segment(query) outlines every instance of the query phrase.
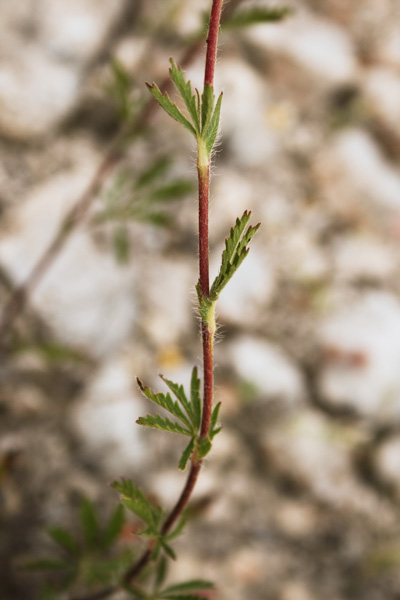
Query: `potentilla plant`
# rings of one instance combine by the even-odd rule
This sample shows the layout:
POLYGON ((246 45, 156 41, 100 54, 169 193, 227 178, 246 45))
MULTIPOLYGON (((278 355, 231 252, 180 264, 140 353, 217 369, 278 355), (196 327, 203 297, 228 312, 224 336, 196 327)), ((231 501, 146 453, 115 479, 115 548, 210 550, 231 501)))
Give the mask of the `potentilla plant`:
MULTIPOLYGON (((125 525, 125 518, 120 506, 111 516, 105 526, 101 527, 93 506, 86 499, 82 505, 81 512, 82 534, 78 540, 62 528, 54 528, 48 531, 65 553, 65 561, 43 560, 32 561, 30 567, 51 569, 65 573, 66 588, 83 589, 81 595, 62 596, 72 600, 98 600, 109 597, 122 590, 129 596, 142 600, 202 600, 214 587, 211 582, 198 579, 166 585, 168 560, 176 558, 172 543, 182 532, 186 523, 186 509, 206 457, 211 451, 214 437, 222 430, 218 420, 220 402, 214 403, 214 367, 213 352, 216 327, 215 308, 220 294, 246 257, 249 251, 248 245, 260 225, 249 225, 251 213, 246 211, 236 220, 226 240, 218 274, 210 285, 209 266, 209 216, 210 166, 219 131, 223 92, 216 96, 214 88, 214 73, 223 0, 213 0, 209 21, 203 91, 194 89, 174 60, 170 59, 170 77, 181 98, 179 106, 155 84, 147 84, 149 91, 161 107, 194 137, 197 147, 198 201, 198 231, 199 277, 196 288, 200 320, 203 361, 202 370, 202 386, 197 366, 193 367, 189 390, 161 376, 165 391, 155 392, 138 378, 138 386, 148 400, 164 410, 161 414, 148 414, 138 419, 139 425, 180 435, 186 439, 177 465, 180 470, 188 470, 186 484, 171 511, 165 511, 144 494, 132 480, 123 479, 112 484, 124 507, 135 515, 143 525, 135 535, 145 541, 145 549, 139 556, 130 550, 114 551, 113 544, 120 537, 125 525), (86 590, 101 586, 105 586, 93 593, 86 590)), ((257 8, 232 17, 231 26, 278 20, 287 14, 285 9, 265 11, 257 8)), ((47 599, 60 597, 49 590, 46 595, 47 599)))

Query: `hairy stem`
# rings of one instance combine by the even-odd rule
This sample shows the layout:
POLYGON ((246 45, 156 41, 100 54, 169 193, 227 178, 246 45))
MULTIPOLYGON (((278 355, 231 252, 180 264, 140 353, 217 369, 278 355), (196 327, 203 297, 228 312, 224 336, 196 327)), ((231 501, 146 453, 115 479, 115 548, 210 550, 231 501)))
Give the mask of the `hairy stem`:
MULTIPOLYGON (((198 175, 199 207, 199 282, 202 295, 209 297, 209 240, 208 231, 209 209, 210 161, 199 143, 197 167, 198 175)), ((202 324, 203 367, 204 394, 203 399, 203 411, 200 435, 200 439, 207 438, 209 434, 213 395, 213 346, 214 328, 209 326, 203 319, 202 324)), ((218 37, 222 6, 223 0, 213 0, 212 4, 207 42, 204 85, 213 86, 218 37)), ((166 535, 183 512, 189 501, 203 463, 194 451, 192 458, 190 470, 184 487, 176 503, 165 520, 161 531, 161 535, 166 535)), ((154 546, 154 540, 152 540, 140 558, 126 573, 123 579, 125 584, 131 584, 140 574, 151 560, 154 546)), ((113 593, 116 588, 109 588, 109 592, 97 598, 103 598, 113 593)), ((164 88, 168 87, 164 83, 164 88)), ((91 600, 87 598, 81 600, 91 600)))

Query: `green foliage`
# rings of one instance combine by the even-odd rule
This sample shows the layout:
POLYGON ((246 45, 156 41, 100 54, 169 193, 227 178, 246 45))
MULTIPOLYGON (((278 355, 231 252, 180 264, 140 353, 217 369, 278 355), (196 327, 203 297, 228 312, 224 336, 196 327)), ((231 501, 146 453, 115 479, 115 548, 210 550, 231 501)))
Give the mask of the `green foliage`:
POLYGON ((170 225, 170 218, 166 208, 173 203, 183 199, 194 190, 193 182, 185 178, 170 176, 171 166, 171 160, 164 156, 157 158, 140 172, 134 175, 126 169, 121 170, 115 177, 112 184, 104 195, 103 206, 94 217, 93 224, 98 227, 108 223, 115 224, 112 239, 114 254, 118 263, 123 265, 128 263, 131 251, 131 238, 128 224, 133 221, 149 223, 154 226, 160 226, 164 227, 170 225))
POLYGON ((131 480, 123 479, 119 482, 114 482, 112 486, 120 495, 123 504, 127 508, 147 525, 146 534, 157 536, 161 521, 163 515, 161 509, 153 504, 131 480))
POLYGON ((216 103, 212 86, 206 85, 203 93, 201 96, 197 88, 193 94, 191 82, 186 80, 182 69, 177 66, 171 57, 170 76, 182 99, 186 107, 189 119, 183 114, 176 104, 174 104, 167 93, 163 94, 155 83, 151 84, 146 84, 155 99, 168 114, 192 133, 196 139, 199 145, 204 145, 209 157, 216 140, 219 126, 222 97, 222 92, 216 103))
MULTIPOLYGON (((166 599, 171 599, 178 598, 182 600, 185 598, 199 598, 199 596, 193 596, 190 592, 200 592, 214 589, 214 583, 204 580, 199 579, 197 580, 191 580, 170 586, 159 592, 159 598, 166 599)), ((200 596, 200 598, 204 598, 204 596, 200 596)))
POLYGON ((54 592, 72 589, 88 588, 101 584, 115 583, 125 571, 132 560, 133 554, 131 550, 115 547, 125 523, 124 510, 121 504, 113 512, 104 528, 100 527, 99 518, 92 503, 85 498, 81 503, 80 514, 81 535, 77 536, 62 527, 52 527, 47 530, 49 536, 58 546, 63 558, 58 559, 44 557, 26 561, 24 569, 46 572, 51 579, 47 586, 46 597, 52 598, 54 592))
POLYGON ((122 121, 129 121, 132 116, 132 106, 131 95, 132 83, 130 74, 122 63, 115 57, 111 59, 111 75, 110 80, 106 87, 106 91, 116 108, 118 115, 122 121))
POLYGON ((234 227, 231 229, 229 237, 225 241, 225 248, 222 255, 222 260, 220 270, 211 287, 209 297, 202 296, 199 284, 196 287, 199 300, 199 311, 204 321, 209 324, 210 313, 221 292, 232 277, 248 254, 249 250, 247 246, 259 228, 259 223, 255 226, 250 226, 245 230, 251 216, 251 212, 245 211, 240 219, 238 218, 234 227))
POLYGON ((235 29, 247 27, 253 25, 265 23, 273 23, 278 22, 284 19, 292 13, 291 9, 287 7, 275 8, 271 8, 259 6, 255 6, 247 9, 240 9, 236 11, 228 18, 223 21, 223 29, 235 29))
POLYGON ((174 416, 179 421, 173 421, 158 414, 156 416, 148 415, 139 418, 136 422, 140 425, 192 437, 180 457, 178 468, 184 471, 193 452, 196 452, 199 459, 203 458, 211 450, 211 439, 221 430, 215 426, 218 417, 219 405, 215 407, 212 418, 213 424, 210 433, 210 438, 199 439, 202 413, 200 393, 200 382, 196 366, 194 367, 191 378, 190 393, 190 401, 186 395, 183 386, 175 383, 161 376, 161 378, 176 398, 174 401, 170 394, 155 393, 138 379, 137 380, 140 389, 147 398, 174 416))

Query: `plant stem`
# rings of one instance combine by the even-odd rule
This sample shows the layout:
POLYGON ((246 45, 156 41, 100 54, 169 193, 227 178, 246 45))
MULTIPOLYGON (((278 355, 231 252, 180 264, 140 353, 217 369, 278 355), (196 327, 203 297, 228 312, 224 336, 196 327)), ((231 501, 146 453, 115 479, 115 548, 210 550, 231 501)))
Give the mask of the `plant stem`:
MULTIPOLYGON (((204 149, 199 146, 197 167, 198 175, 199 207, 199 282, 202 295, 209 296, 209 241, 208 230, 209 208, 210 168, 210 159, 205 156, 204 149)), ((203 319, 202 324, 203 370, 204 391, 203 400, 203 411, 200 435, 200 440, 207 438, 209 434, 213 396, 213 346, 214 328, 209 328, 203 319)), ((210 17, 206 56, 204 85, 213 86, 218 37, 222 6, 223 0, 213 0, 210 17)), ((183 512, 189 501, 203 463, 194 452, 192 456, 191 467, 184 487, 175 505, 167 517, 162 527, 161 534, 166 535, 183 512)), ((123 579, 126 584, 132 583, 143 570, 151 560, 154 541, 152 540, 136 563, 128 570, 123 579)), ((116 588, 111 588, 109 594, 97 597, 103 598, 114 592, 116 588)), ((88 598, 81 600, 92 600, 88 598)))

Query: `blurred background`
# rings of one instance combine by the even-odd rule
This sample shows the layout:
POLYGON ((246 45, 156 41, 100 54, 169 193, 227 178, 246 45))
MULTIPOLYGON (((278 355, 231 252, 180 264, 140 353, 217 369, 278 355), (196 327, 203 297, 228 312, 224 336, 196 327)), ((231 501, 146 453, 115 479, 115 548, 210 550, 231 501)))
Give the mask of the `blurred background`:
MULTIPOLYGON (((217 271, 224 238, 242 211, 251 208, 254 222, 263 222, 247 259, 223 293, 218 306, 219 341, 216 347, 216 400, 222 400, 222 429, 193 496, 197 515, 175 547, 179 559, 170 572, 177 580, 201 576, 218 582, 217 600, 398 600, 400 596, 400 66, 400 3, 396 0, 287 0, 284 5, 294 10, 283 22, 222 30, 215 89, 224 91, 221 138, 214 160, 210 234, 212 272, 217 271)), ((103 521, 119 502, 109 483, 122 476, 130 477, 165 507, 172 506, 185 480, 176 467, 182 442, 169 435, 139 428, 134 421, 151 409, 135 386, 136 375, 159 391, 163 388, 157 372, 187 385, 193 365, 202 363, 194 289, 197 279, 195 153, 189 134, 159 110, 144 113, 148 95, 143 82, 164 81, 172 55, 197 87, 202 86, 204 50, 198 43, 210 0, 0 0, 0 308, 14 298, 1 339, 0 374, 0 600, 28 600, 69 597, 43 592, 43 576, 24 573, 18 566, 26 559, 59 554, 45 527, 62 525, 76 532, 81 498, 90 498, 103 521), (25 295, 24 311, 14 320, 18 286, 27 280, 55 236, 57 241, 25 295)), ((228 11, 283 4, 230 0, 228 11)))

